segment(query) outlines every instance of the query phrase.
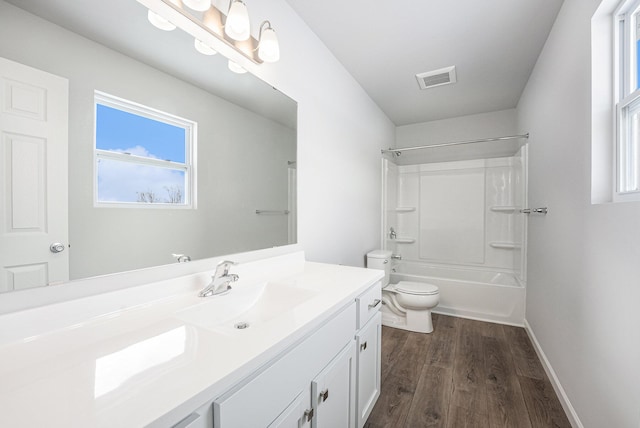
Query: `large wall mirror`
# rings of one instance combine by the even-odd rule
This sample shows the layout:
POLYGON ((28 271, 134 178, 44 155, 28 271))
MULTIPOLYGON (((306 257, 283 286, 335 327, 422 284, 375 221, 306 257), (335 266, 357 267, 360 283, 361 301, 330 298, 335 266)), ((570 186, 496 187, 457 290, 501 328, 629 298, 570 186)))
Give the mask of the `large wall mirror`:
MULTIPOLYGON (((296 139, 297 103, 251 74, 235 74, 228 69, 225 57, 201 55, 194 48, 194 40, 180 30, 164 32, 148 24, 146 8, 134 0, 86 0, 78 3, 65 0, 0 0, 0 53, 2 72, 1 170, 0 293, 8 291, 178 262, 176 255, 188 256, 191 260, 296 243, 296 139), (96 203, 99 164, 96 156, 96 94, 106 95, 195 123, 193 182, 188 185, 193 192, 193 206, 134 203, 122 205, 96 203), (29 133, 40 125, 24 125, 22 115, 33 121, 59 117, 56 105, 65 111, 67 145, 63 157, 39 135, 29 133), (69 86, 60 97, 37 79, 37 71, 61 77, 69 86), (53 177, 61 177, 65 188, 57 190, 53 177), (53 211, 60 212, 63 220, 47 218, 53 211), (20 66, 35 70, 36 82, 20 66), (39 237, 31 244, 29 237, 39 237)), ((122 153, 138 146, 134 136, 122 153)), ((137 182, 121 174, 120 185, 137 182)), ((149 189, 137 188, 132 191, 142 194, 149 189)))

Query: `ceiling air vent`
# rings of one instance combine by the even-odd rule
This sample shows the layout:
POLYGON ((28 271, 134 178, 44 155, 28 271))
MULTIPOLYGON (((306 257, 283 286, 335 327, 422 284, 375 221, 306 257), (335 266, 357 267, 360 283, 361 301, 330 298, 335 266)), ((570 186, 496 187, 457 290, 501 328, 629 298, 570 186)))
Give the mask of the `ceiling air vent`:
POLYGON ((451 66, 440 69, 428 72, 416 74, 416 78, 421 89, 426 89, 438 86, 454 83, 456 82, 456 77, 455 66, 451 66))

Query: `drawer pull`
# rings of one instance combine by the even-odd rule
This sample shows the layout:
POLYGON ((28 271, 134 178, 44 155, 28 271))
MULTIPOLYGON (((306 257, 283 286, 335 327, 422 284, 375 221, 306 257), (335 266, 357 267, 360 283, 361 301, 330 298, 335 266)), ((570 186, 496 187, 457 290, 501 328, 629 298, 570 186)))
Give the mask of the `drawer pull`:
POLYGON ((367 342, 366 341, 364 342, 360 345, 360 351, 362 351, 366 350, 367 346, 367 342))
POLYGON ((305 410, 304 415, 304 416, 307 420, 307 422, 310 422, 312 419, 314 415, 314 410, 313 408, 309 410, 305 410))
POLYGON ((368 305, 368 308, 371 309, 372 309, 378 306, 381 302, 381 300, 380 299, 376 299, 375 298, 374 303, 368 305))
POLYGON ((328 398, 329 394, 328 388, 320 392, 320 394, 319 398, 321 402, 325 402, 328 398))

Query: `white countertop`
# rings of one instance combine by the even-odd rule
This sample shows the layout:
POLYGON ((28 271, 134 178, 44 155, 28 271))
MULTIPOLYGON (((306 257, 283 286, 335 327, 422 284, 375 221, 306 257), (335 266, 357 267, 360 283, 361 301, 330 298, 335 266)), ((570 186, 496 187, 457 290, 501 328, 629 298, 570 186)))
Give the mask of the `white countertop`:
POLYGON ((179 311, 210 299, 197 297, 197 291, 205 285, 209 272, 0 316, 0 427, 137 427, 149 425, 164 426, 175 422, 217 396, 302 338, 382 277, 382 271, 306 262, 298 256, 293 267, 278 269, 265 261, 238 267, 240 277, 230 294, 256 283, 263 272, 269 281, 310 291, 313 296, 282 316, 263 324, 229 333, 199 326, 183 320, 176 315, 179 311))

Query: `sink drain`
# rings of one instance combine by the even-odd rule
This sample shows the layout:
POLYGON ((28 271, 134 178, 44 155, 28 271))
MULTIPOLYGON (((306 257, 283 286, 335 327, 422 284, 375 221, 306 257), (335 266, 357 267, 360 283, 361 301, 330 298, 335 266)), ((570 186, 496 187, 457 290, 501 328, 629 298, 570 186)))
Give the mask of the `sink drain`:
POLYGON ((245 329, 249 327, 251 325, 247 322, 239 322, 234 325, 234 328, 239 329, 245 329))

